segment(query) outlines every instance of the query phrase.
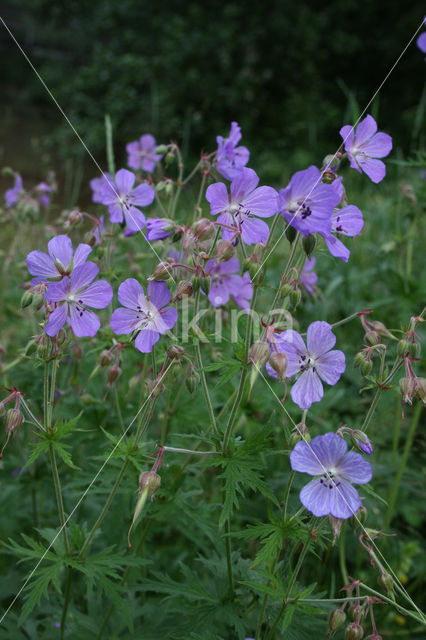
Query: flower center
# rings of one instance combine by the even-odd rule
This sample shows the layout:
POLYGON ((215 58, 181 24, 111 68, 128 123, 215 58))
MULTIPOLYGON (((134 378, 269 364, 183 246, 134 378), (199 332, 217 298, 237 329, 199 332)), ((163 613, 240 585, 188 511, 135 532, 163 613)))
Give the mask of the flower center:
POLYGON ((312 368, 315 373, 316 360, 313 357, 308 354, 300 354, 299 357, 299 368, 301 372, 308 370, 310 368, 312 368))
POLYGON ((303 219, 305 219, 311 215, 312 211, 308 204, 302 200, 298 201, 293 201, 287 206, 287 211, 290 215, 299 216, 303 219))
POLYGON ((124 209, 129 210, 131 206, 131 202, 130 198, 128 194, 122 196, 120 196, 118 200, 119 205, 124 209))
POLYGON ((320 482, 325 488, 332 489, 338 487, 341 483, 335 469, 331 469, 324 473, 320 478, 320 482))

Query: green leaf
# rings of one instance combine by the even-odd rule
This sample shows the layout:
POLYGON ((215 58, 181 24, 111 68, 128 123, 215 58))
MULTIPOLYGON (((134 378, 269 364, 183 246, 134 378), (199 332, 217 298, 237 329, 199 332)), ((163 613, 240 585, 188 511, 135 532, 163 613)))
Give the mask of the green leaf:
POLYGON ((381 501, 384 505, 388 506, 388 504, 386 500, 374 491, 370 485, 367 484, 362 486, 362 490, 366 492, 369 495, 377 500, 381 501))

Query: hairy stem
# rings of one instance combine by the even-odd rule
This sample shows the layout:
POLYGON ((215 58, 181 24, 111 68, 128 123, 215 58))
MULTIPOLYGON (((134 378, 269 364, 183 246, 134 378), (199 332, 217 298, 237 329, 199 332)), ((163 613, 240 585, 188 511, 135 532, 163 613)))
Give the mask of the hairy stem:
MULTIPOLYGON (((218 433, 218 429, 210 396, 209 392, 206 378, 203 366, 200 345, 198 341, 195 345, 195 350, 200 377, 205 400, 208 410, 210 420, 210 424, 216 433, 218 433)), ((195 295, 195 307, 194 312, 195 318, 199 311, 200 293, 200 289, 198 289, 195 295)))

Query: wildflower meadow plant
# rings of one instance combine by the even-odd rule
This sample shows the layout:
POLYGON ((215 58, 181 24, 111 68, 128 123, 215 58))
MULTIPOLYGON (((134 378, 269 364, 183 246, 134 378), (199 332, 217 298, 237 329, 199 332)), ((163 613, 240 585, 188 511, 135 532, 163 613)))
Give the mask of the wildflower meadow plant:
MULTIPOLYGON (((4 392, 0 407, 6 425, 2 455, 4 512, 19 514, 17 530, 9 517, 4 519, 3 562, 10 577, 1 583, 5 605, 3 637, 23 637, 172 638, 201 640, 313 638, 344 632, 346 638, 378 638, 377 623, 389 633, 396 616, 419 629, 425 617, 408 592, 416 584, 419 549, 384 537, 393 530, 401 481, 420 415, 417 405, 425 403, 426 389, 419 365, 420 329, 425 313, 416 309, 401 328, 389 328, 352 294, 363 275, 356 265, 364 227, 378 225, 365 197, 356 192, 344 161, 375 184, 385 177, 384 159, 392 150, 392 141, 369 115, 354 128, 346 124, 340 132, 344 142, 340 150, 273 186, 261 186, 265 177, 247 165, 257 159, 241 143, 242 131, 234 120, 227 137, 217 136, 217 149, 202 153, 196 166, 189 169, 178 143, 158 144, 149 132, 127 145, 127 169, 114 170, 112 129, 107 123, 108 172, 91 180, 92 203, 57 215, 60 195, 49 181, 26 193, 18 173, 5 196, 5 220, 26 224, 23 200, 36 197, 52 210, 47 223, 39 206, 35 233, 22 233, 21 257, 7 262, 4 270, 21 291, 22 302, 9 333, 18 344, 17 325, 27 334, 15 353, 0 350, 4 392), (394 397, 414 415, 402 458, 398 447, 404 436, 398 419, 392 436, 380 425, 377 410, 383 399, 394 397), (340 237, 353 237, 350 253, 340 237), (28 573, 18 573, 25 559, 28 573)), ((416 290, 407 274, 414 254, 411 248, 403 265, 408 290, 416 290)), ((376 310, 378 316, 387 300, 378 282, 368 281, 381 298, 376 310)), ((376 232, 367 259, 375 260, 376 232)), ((393 249, 382 240, 382 254, 393 249)))

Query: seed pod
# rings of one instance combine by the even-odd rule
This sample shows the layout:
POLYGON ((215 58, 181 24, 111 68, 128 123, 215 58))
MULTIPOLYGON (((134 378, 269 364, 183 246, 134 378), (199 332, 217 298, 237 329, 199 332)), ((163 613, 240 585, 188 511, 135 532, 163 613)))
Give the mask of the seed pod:
POLYGON ((287 239, 291 244, 293 243, 295 239, 297 234, 297 230, 293 227, 289 225, 288 225, 285 231, 285 234, 287 239))
POLYGON ((379 334, 375 331, 368 331, 365 336, 365 342, 370 346, 374 346, 380 343, 380 338, 379 334))
POLYGON ((158 146, 157 145, 155 152, 156 154, 160 154, 162 155, 166 153, 168 149, 168 146, 163 144, 158 146))
POLYGON ((340 518, 337 518, 331 515, 328 517, 331 530, 333 535, 333 539, 332 544, 334 547, 335 542, 340 535, 341 530, 345 520, 340 518))
POLYGON ((174 301, 176 301, 181 300, 184 296, 188 296, 192 295, 193 291, 193 286, 191 282, 189 281, 183 280, 179 282, 178 282, 175 293, 174 297, 174 301))
POLYGON ((167 353, 168 357, 174 359, 178 359, 182 357, 185 353, 185 349, 179 345, 175 344, 173 345, 172 345, 167 349, 167 353))
POLYGON ((249 351, 249 363, 255 364, 261 367, 267 363, 270 357, 271 353, 270 348, 266 342, 256 341, 251 347, 249 351))
POLYGON ((311 256, 315 248, 316 244, 316 239, 315 235, 311 234, 307 235, 309 236, 304 236, 302 240, 302 247, 308 258, 311 256))
POLYGON ((409 341, 403 338, 398 343, 397 347, 397 351, 398 355, 402 357, 407 355, 409 352, 410 345, 409 341))
POLYGON ((362 364, 361 363, 360 370, 363 376, 366 376, 371 372, 372 368, 372 361, 366 358, 362 364))
POLYGON ((197 388, 200 381, 200 375, 193 369, 189 374, 187 378, 186 379, 186 384, 188 391, 192 394, 194 393, 197 388))
POLYGON ((152 499, 155 493, 157 492, 161 485, 161 478, 156 472, 152 471, 147 471, 140 474, 139 479, 139 487, 141 492, 146 488, 148 488, 148 496, 152 499))
POLYGON ((362 640, 364 633, 364 631, 361 625, 360 625, 355 622, 353 622, 347 626, 345 630, 345 640, 362 640))
POLYGON ((31 290, 26 290, 23 294, 21 298, 21 307, 22 309, 27 307, 32 304, 33 300, 33 294, 31 290))
POLYGON ((172 275, 172 268, 170 264, 163 261, 158 264, 155 268, 152 277, 153 280, 158 281, 165 281, 169 279, 172 275))
POLYGON ((286 372, 288 365, 288 358, 286 354, 278 352, 273 352, 270 357, 269 362, 272 368, 277 374, 279 380, 284 380, 286 372))
POLYGON ((218 240, 216 247, 216 258, 217 262, 224 262, 232 258, 235 253, 235 248, 230 241, 224 240, 218 240))
POLYGON ((363 609, 359 603, 360 602, 356 602, 352 604, 351 604, 348 611, 349 617, 352 621, 356 620, 363 610, 363 609))
POLYGON ((104 367, 109 366, 112 362, 114 358, 114 357, 113 353, 109 350, 108 349, 104 349, 101 353, 99 358, 99 362, 102 367, 104 367))
POLYGON ((415 342, 410 342, 409 345, 408 353, 411 358, 418 358, 420 354, 420 346, 419 344, 415 342))
POLYGON ((150 398, 155 399, 164 392, 165 388, 165 387, 162 383, 157 380, 149 379, 148 378, 145 382, 145 386, 148 394, 150 398))
POLYGON ((382 572, 379 576, 378 581, 379 585, 385 590, 387 594, 390 598, 394 599, 393 580, 393 579, 390 574, 386 573, 387 572, 382 572))
POLYGON ((215 231, 215 225, 209 220, 204 218, 200 218, 195 224, 193 228, 194 235, 198 238, 197 239, 202 241, 212 237, 215 231))
POLYGON ((122 372, 122 369, 116 364, 109 367, 107 375, 107 384, 111 386, 120 376, 122 372))
POLYGON ((68 223, 72 226, 76 225, 77 224, 83 219, 83 215, 80 211, 76 210, 72 210, 74 211, 71 211, 68 217, 68 223))
POLYGON ((334 635, 335 632, 343 626, 346 620, 346 616, 345 612, 340 609, 336 609, 331 612, 329 618, 329 623, 327 635, 330 636, 334 635))
POLYGON ((5 430, 6 434, 13 434, 18 431, 24 421, 24 417, 20 410, 16 408, 12 408, 7 411, 5 421, 5 430))

